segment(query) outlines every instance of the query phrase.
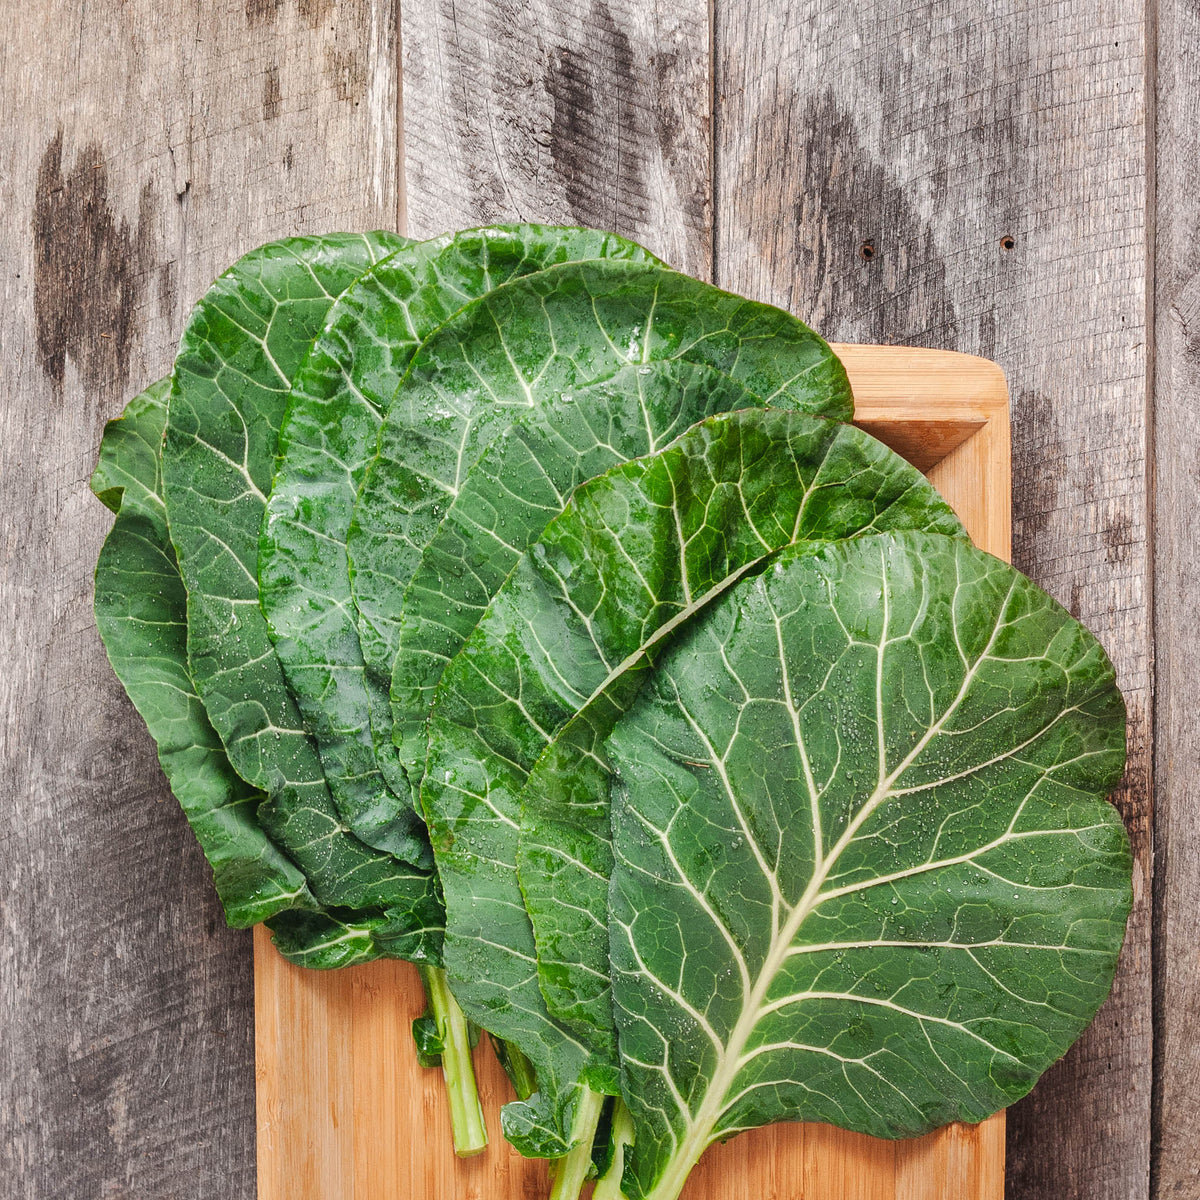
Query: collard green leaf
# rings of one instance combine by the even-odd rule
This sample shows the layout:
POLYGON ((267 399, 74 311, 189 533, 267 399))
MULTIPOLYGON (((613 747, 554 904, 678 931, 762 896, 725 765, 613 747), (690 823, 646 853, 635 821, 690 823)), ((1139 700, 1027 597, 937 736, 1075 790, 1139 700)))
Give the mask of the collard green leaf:
MULTIPOLYGON (((325 911, 310 912, 290 910, 276 914, 266 923, 273 935, 272 941, 277 950, 291 962, 307 968, 338 969, 388 956, 387 949, 390 934, 403 923, 391 915, 346 914, 344 919, 325 911)), ((410 957, 405 951, 417 941, 407 936, 411 931, 406 929, 399 952, 392 957, 410 957)))
POLYGON ((615 859, 611 896, 612 969, 626 1099, 637 1127, 626 1191, 649 1200, 673 1200, 705 1145, 741 1130, 779 1119, 824 1121, 885 1138, 915 1135, 952 1120, 976 1121, 1020 1097, 1086 1026, 1109 989, 1131 900, 1129 845, 1118 815, 1103 799, 1120 777, 1124 758, 1124 710, 1110 664, 1094 637, 1019 572, 959 540, 908 532, 834 543, 813 556, 785 550, 763 574, 743 582, 682 634, 607 744, 620 776, 613 800, 615 859))
POLYGON ((441 1065, 444 1046, 444 1041, 436 1019, 427 1011, 412 1021, 412 1036, 417 1049, 418 1062, 423 1068, 430 1069, 441 1065))
MULTIPOLYGON (((258 534, 271 481, 280 424, 293 377, 335 298, 377 259, 404 244, 391 234, 287 239, 249 253, 217 280, 196 308, 183 335, 173 377, 162 465, 168 521, 187 591, 188 653, 192 678, 233 765, 242 778, 270 795, 257 811, 261 826, 301 869, 322 906, 386 918, 388 932, 376 940, 408 958, 438 954, 439 904, 432 873, 368 848, 349 832, 333 805, 316 752, 288 690, 259 606, 257 582, 258 534)), ((412 858, 420 857, 423 842, 414 832, 412 858)))
POLYGON ((246 927, 288 908, 316 908, 302 874, 267 838, 257 824, 255 810, 264 795, 236 775, 193 687, 186 658, 186 595, 169 538, 161 490, 160 457, 170 380, 160 380, 130 402, 122 417, 107 424, 91 489, 117 516, 98 558, 94 601, 96 621, 111 664, 157 744, 160 762, 214 873, 216 887, 230 926, 246 927))
POLYGON ((759 405, 761 401, 742 385, 711 368, 671 360, 644 366, 627 366, 601 384, 579 389, 524 415, 495 440, 468 474, 422 557, 404 598, 392 684, 394 736, 408 778, 417 786, 425 767, 427 717, 441 672, 469 634, 523 552, 562 509, 574 487, 620 463, 658 451, 695 422, 714 413, 759 405))
POLYGON ((379 425, 417 345, 457 309, 502 283, 562 261, 608 257, 654 261, 642 248, 609 234, 575 228, 517 225, 467 231, 402 248, 374 265, 340 296, 293 383, 279 442, 279 462, 263 525, 258 563, 261 600, 276 650, 306 723, 318 744, 325 774, 341 816, 366 843, 403 854, 412 819, 407 780, 397 766, 390 739, 375 747, 371 729, 387 729, 387 692, 365 673, 353 616, 345 544, 357 491, 376 444, 379 425))
MULTIPOLYGON (((582 490, 567 516, 546 531, 538 574, 552 586, 522 598, 524 619, 542 642, 555 644, 553 688, 561 694, 563 679, 591 701, 556 707, 542 726, 560 730, 534 766, 521 794, 520 880, 537 941, 539 981, 551 1011, 577 1029, 597 1054, 617 1069, 608 967, 609 781, 603 742, 646 678, 650 651, 685 614, 695 612, 732 579, 787 544, 833 540, 888 530, 925 529, 966 537, 955 515, 922 475, 882 444, 859 429, 786 411, 749 411, 706 422, 682 437, 664 455, 624 469, 582 490)), ((526 706, 551 688, 522 680, 526 706)), ((540 682, 551 663, 534 657, 532 678, 540 682)))
POLYGON ((777 309, 754 303, 652 264, 605 260, 556 266, 494 289, 447 321, 419 350, 381 428, 378 454, 362 485, 348 541, 351 582, 365 664, 382 688, 389 687, 398 645, 401 599, 429 543, 480 454, 521 414, 608 379, 624 368, 674 360, 710 367, 726 374, 765 402, 844 418, 852 409, 845 372, 826 344, 801 322, 777 309))

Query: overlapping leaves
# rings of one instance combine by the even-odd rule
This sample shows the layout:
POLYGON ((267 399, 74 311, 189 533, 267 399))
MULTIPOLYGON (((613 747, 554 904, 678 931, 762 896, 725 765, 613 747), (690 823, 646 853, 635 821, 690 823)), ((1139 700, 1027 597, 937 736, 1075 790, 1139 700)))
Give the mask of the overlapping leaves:
POLYGON ((387 689, 366 673, 354 621, 345 545, 357 492, 376 447, 379 426, 418 345, 458 309, 501 284, 561 262, 599 258, 655 261, 643 248, 610 234, 573 228, 519 225, 473 230, 401 247, 363 273, 336 301, 292 385, 278 444, 278 466, 268 501, 258 555, 259 591, 275 648, 306 723, 318 745, 324 772, 340 814, 358 836, 373 846, 406 854, 411 817, 408 782, 395 764, 390 737, 372 738, 372 729, 387 731, 387 689))
MULTIPOLYGON (((313 895, 328 909, 364 914, 380 925, 380 941, 417 957, 439 954, 441 917, 433 872, 368 847, 350 833, 334 806, 317 753, 289 691, 259 607, 257 579, 258 534, 274 468, 279 429, 292 380, 336 297, 377 260, 405 243, 391 234, 288 239, 251 252, 217 280, 196 308, 183 334, 173 376, 162 462, 168 524, 187 592, 187 656, 196 689, 237 773, 269 796, 258 810, 259 824, 305 875, 313 895)), ((423 856, 423 834, 414 820, 407 859, 419 862, 423 856)))
POLYGON ((417 932, 429 914, 414 910, 409 924, 368 914, 336 916, 321 910, 300 870, 261 829, 256 813, 266 794, 246 783, 234 770, 193 683, 187 659, 187 598, 169 535, 161 484, 161 453, 170 381, 162 380, 131 400, 122 417, 107 424, 91 485, 98 497, 118 514, 97 562, 94 606, 97 625, 113 668, 157 743, 160 762, 209 863, 228 923, 239 928, 265 920, 275 932, 277 947, 295 963, 329 969, 376 957, 384 946, 424 954, 425 937, 417 932))
MULTIPOLYGON (((461 310, 421 345, 381 428, 378 454, 362 485, 348 542, 352 585, 362 649, 368 672, 389 688, 399 643, 402 600, 425 551, 480 455, 518 417, 612 378, 623 370, 672 361, 714 368, 766 403, 802 408, 839 418, 850 415, 852 404, 844 369, 826 344, 803 323, 775 308, 749 301, 656 265, 617 260, 562 264, 500 286, 461 310)), ((407 754, 408 764, 420 766, 420 750, 407 754)))
POLYGON ((160 381, 132 400, 121 417, 107 425, 91 484, 93 492, 118 515, 101 551, 96 570, 95 617, 112 666, 155 739, 162 767, 214 872, 217 890, 231 926, 249 926, 291 907, 316 908, 302 873, 274 846, 257 825, 255 810, 265 796, 235 774, 191 680, 186 654, 186 596, 169 536, 161 485, 160 458, 170 380, 160 381))
MULTIPOLYGON (((598 1055, 615 1064, 616 1040, 608 981, 609 776, 602 745, 616 719, 636 695, 664 638, 739 577, 785 545, 852 537, 885 530, 926 529, 965 538, 957 518, 923 476, 883 445, 855 428, 791 412, 753 410, 704 421, 661 455, 612 472, 581 489, 562 518, 547 528, 526 565, 531 578, 519 602, 522 633, 508 634, 505 598, 478 630, 479 647, 499 634, 507 647, 531 642, 520 662, 522 703, 553 738, 531 743, 540 754, 520 792, 520 883, 536 934, 539 982, 552 1012, 576 1027, 598 1055)), ((480 734, 490 744, 490 724, 480 734)), ((516 572, 513 589, 527 576, 516 572)))
POLYGON ((404 596, 391 689, 394 735, 406 772, 415 785, 421 780, 426 758, 426 720, 441 673, 475 626, 526 548, 562 510, 574 488, 620 463, 658 451, 689 427, 708 415, 760 404, 759 398, 731 378, 709 367, 671 360, 621 368, 611 379, 567 394, 521 416, 488 448, 468 475, 423 554, 404 596))

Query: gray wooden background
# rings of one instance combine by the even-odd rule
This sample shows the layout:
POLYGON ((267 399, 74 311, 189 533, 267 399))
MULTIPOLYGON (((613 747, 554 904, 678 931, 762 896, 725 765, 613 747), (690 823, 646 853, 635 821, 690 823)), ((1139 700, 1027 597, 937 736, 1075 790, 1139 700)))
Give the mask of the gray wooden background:
POLYGON ((7 1, 0 48, 0 557, 0 981, 0 1190, 6 1198, 244 1200, 255 1192, 250 939, 225 930, 199 853, 159 774, 151 742, 106 664, 91 616, 91 572, 110 517, 86 490, 102 425, 136 390, 167 372, 188 309, 218 271, 255 244, 288 233, 398 226, 417 236, 512 217, 585 223, 632 234, 684 270, 796 311, 832 338, 953 348, 998 359, 1013 389, 1015 561, 1099 633, 1117 664, 1131 713, 1131 760, 1118 801, 1136 848, 1135 908, 1115 993, 1088 1034, 1009 1117, 1009 1196, 1031 1200, 1194 1200, 1200 1196, 1200 749, 1196 491, 1200 465, 1200 178, 1200 14, 1183 0, 713 0, 415 0, 400 7, 357 0, 7 1))

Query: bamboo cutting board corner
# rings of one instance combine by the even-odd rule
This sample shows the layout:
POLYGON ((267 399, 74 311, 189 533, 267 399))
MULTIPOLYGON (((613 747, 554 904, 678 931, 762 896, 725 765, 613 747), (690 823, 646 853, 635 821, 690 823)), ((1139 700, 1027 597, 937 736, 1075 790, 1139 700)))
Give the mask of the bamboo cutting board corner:
MULTIPOLYGON (((422 1070, 416 1063, 408 1027, 424 1006, 416 970, 403 962, 380 962, 329 973, 293 967, 277 955, 261 925, 254 937, 258 1200, 529 1200, 548 1194, 546 1164, 522 1159, 502 1141, 497 1111, 512 1093, 484 1038, 475 1061, 492 1143, 485 1155, 458 1161, 452 1150, 440 1072, 422 1070)), ((903 347, 836 345, 854 386, 857 423, 922 469, 955 509, 978 546, 1007 560, 1011 555, 1011 443, 1006 382, 997 364, 969 355, 903 347)), ((1000 1113, 977 1126, 953 1125, 918 1139, 890 1143, 817 1125, 777 1125, 742 1135, 706 1154, 683 1193, 690 1200, 1003 1200, 1005 1117, 1000 1113)))

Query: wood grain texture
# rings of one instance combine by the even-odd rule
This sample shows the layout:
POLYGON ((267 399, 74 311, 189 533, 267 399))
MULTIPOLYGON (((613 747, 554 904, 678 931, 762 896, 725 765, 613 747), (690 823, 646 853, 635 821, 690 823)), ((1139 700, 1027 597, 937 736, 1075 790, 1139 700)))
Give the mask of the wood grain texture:
POLYGON ((682 0, 669 6, 633 0, 432 0, 402 5, 406 200, 408 233, 420 237, 490 222, 524 220, 595 226, 635 238, 680 270, 701 277, 709 275, 711 248, 709 24, 707 0, 682 0))
MULTIPOLYGON (((485 1154, 462 1162, 454 1157, 440 1073, 419 1068, 407 1032, 424 1003, 415 970, 405 964, 381 962, 334 972, 307 971, 285 963, 260 927, 255 937, 259 1200, 526 1200, 548 1193, 546 1164, 522 1159, 499 1136, 499 1109, 513 1094, 486 1044, 476 1055, 481 1098, 493 1142, 485 1154)), ((886 1142, 820 1125, 776 1125, 746 1133, 708 1151, 688 1181, 682 1200, 745 1200, 745 1196, 810 1200, 1001 1200, 1004 1186, 1004 1113, 975 1126, 955 1125, 907 1142, 886 1142)), ((858 409, 883 440, 933 462, 928 473, 982 548, 1007 559, 1010 551, 1010 434, 1007 386, 1000 368, 981 359, 938 351, 866 346, 837 346, 850 375, 858 409), (974 430, 947 452, 942 428, 974 430)))
POLYGON ((0 1195, 48 1200, 100 1197, 249 1200, 255 1190, 251 935, 225 931, 204 861, 159 772, 152 743, 104 658, 91 613, 92 571, 111 517, 87 490, 102 426, 139 389, 168 371, 187 310, 215 275, 245 250, 268 238, 301 231, 395 223, 396 54, 394 21, 368 4, 312 0, 155 0, 113 5, 47 0, 32 6, 8 6, 0 53, 0 260, 0 373, 0 722, 0 904, 5 928, 0 944, 0 1195))
POLYGON ((1155 547, 1154 608, 1156 694, 1155 713, 1155 1057, 1154 1200, 1189 1200, 1200 1195, 1200 882, 1200 705, 1196 700, 1200 666, 1200 631, 1195 618, 1200 585, 1200 532, 1195 502, 1200 489, 1200 306, 1200 196, 1196 188, 1200 134, 1200 15, 1195 6, 1175 0, 1160 0, 1158 10, 1154 372, 1155 547))
POLYGON ((1151 1077, 1150 940, 1150 593, 1147 515, 1146 139, 1144 7, 1119 2, 973 5, 957 0, 885 1, 864 7, 800 0, 715 0, 716 282, 790 308, 830 337, 955 348, 998 360, 1013 384, 1014 561, 1097 633, 1115 661, 1130 713, 1130 759, 1125 784, 1116 796, 1136 848, 1135 908, 1114 994, 1087 1035, 1009 1117, 1009 1196, 1133 1200, 1148 1194, 1151 1077))

